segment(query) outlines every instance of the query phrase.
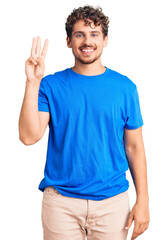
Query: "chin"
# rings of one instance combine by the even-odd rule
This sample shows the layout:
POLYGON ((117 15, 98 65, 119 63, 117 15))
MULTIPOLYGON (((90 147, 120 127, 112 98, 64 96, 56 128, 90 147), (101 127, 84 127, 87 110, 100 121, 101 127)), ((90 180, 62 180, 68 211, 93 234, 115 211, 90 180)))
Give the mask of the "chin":
POLYGON ((98 57, 96 58, 90 59, 76 58, 78 61, 84 64, 90 64, 98 60, 100 58, 98 57))
POLYGON ((91 61, 81 61, 81 63, 86 64, 93 64, 91 63, 95 62, 95 60, 91 61))

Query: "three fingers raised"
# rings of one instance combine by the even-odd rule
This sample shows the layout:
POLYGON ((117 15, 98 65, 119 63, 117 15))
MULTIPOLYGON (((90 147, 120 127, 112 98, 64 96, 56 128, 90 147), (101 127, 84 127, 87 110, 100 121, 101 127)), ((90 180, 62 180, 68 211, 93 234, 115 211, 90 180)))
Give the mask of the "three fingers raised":
MULTIPOLYGON (((39 36, 37 38, 33 38, 31 53, 31 57, 35 59, 36 61, 39 56, 40 56, 41 46, 41 40, 39 36)), ((43 49, 41 53, 41 56, 44 60, 45 58, 47 53, 48 47, 48 43, 49 43, 48 39, 46 39, 44 44, 43 49)))

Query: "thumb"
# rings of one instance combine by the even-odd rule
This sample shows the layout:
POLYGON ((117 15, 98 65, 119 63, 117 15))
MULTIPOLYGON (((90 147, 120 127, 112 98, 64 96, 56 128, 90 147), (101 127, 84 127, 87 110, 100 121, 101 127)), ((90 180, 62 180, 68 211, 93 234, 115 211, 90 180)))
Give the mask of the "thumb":
POLYGON ((130 213, 127 223, 125 229, 129 229, 131 227, 133 220, 133 215, 134 214, 130 213))

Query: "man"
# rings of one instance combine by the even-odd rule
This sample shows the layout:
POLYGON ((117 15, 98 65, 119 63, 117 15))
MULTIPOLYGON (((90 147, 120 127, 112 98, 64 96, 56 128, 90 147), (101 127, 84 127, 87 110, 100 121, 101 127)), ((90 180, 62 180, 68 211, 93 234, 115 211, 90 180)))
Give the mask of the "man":
POLYGON ((33 39, 31 57, 27 60, 25 69, 27 77, 25 94, 19 120, 19 128, 20 140, 27 145, 33 144, 41 139, 49 124, 49 135, 46 164, 44 172, 45 176, 40 183, 39 188, 43 193, 42 210, 42 219, 44 239, 75 240, 88 238, 88 240, 101 239, 123 240, 127 238, 128 231, 134 219, 134 228, 131 240, 136 238, 147 229, 149 224, 149 199, 147 185, 147 172, 145 154, 142 136, 142 129, 143 121, 141 113, 138 94, 136 85, 127 77, 101 64, 101 55, 108 42, 108 28, 109 18, 102 13, 102 9, 87 5, 74 10, 68 17, 65 25, 67 34, 67 46, 72 49, 76 64, 71 68, 67 68, 44 77, 44 63, 49 41, 46 38, 41 55, 41 41, 39 37, 33 39), (129 184, 125 174, 129 166, 135 186, 137 199, 133 208, 130 212, 128 190, 129 184))

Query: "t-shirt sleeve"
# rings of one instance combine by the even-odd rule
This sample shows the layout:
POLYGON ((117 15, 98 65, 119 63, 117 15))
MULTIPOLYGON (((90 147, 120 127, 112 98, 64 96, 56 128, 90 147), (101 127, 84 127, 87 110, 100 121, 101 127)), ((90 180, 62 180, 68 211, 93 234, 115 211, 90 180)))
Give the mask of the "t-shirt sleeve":
POLYGON ((50 112, 48 99, 47 96, 46 91, 45 80, 44 82, 45 78, 43 78, 40 83, 39 91, 38 96, 38 111, 50 112))
POLYGON ((141 112, 139 97, 137 89, 137 86, 135 85, 133 90, 131 94, 130 95, 127 108, 127 117, 126 122, 124 128, 129 129, 135 129, 140 127, 144 124, 141 112))

